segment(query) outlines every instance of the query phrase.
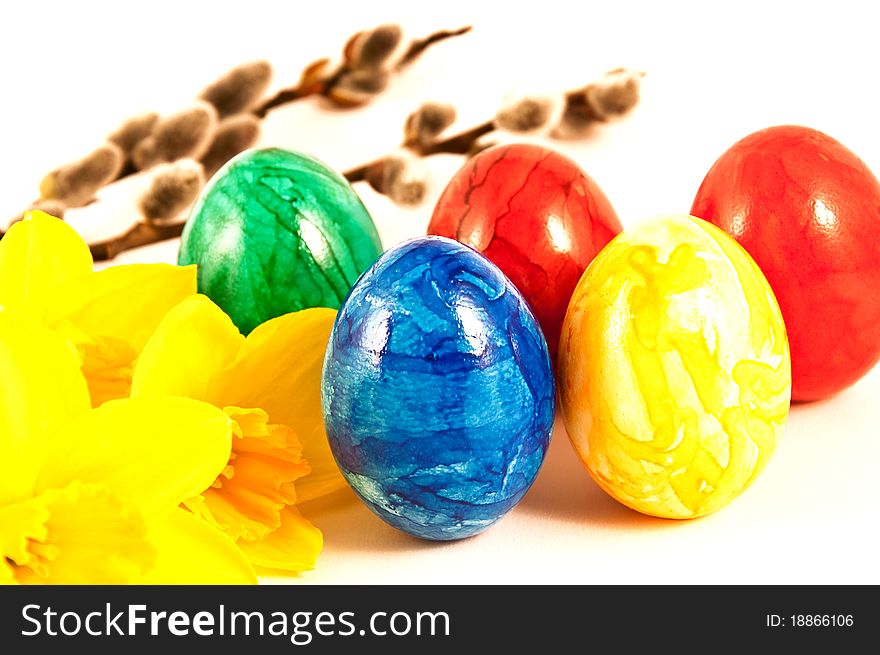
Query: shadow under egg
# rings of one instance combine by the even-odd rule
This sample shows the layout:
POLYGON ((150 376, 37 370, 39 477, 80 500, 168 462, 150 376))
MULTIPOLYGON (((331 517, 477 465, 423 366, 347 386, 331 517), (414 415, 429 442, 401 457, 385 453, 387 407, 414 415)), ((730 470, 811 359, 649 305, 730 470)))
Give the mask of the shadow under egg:
POLYGON ((302 514, 316 525, 323 532, 325 544, 330 544, 335 551, 362 552, 384 552, 388 553, 438 549, 452 546, 459 541, 468 541, 468 539, 453 541, 434 541, 421 539, 394 528, 383 521, 362 503, 351 489, 347 488, 298 506, 302 514))
POLYGON ((627 507, 611 497, 596 484, 582 465, 572 447, 560 416, 557 416, 549 449, 538 477, 515 511, 538 514, 550 521, 579 523, 587 527, 591 525, 604 528, 619 528, 627 530, 652 530, 671 529, 690 522, 658 518, 643 514, 627 507))

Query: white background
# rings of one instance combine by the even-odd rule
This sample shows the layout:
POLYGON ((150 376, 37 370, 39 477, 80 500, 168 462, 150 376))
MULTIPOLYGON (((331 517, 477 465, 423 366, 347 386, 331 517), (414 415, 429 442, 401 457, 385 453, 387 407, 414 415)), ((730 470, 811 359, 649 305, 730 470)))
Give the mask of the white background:
MULTIPOLYGON (((270 115, 261 143, 309 151, 339 170, 382 156, 399 142, 404 117, 424 99, 454 103, 460 113, 456 131, 489 119, 507 92, 557 92, 581 86, 614 67, 625 66, 645 71, 643 102, 627 120, 599 129, 586 141, 555 143, 600 183, 626 225, 660 214, 687 212, 704 173, 723 150, 749 132, 778 123, 801 123, 832 134, 880 172, 877 25, 867 3, 739 2, 720 9, 711 3, 468 2, 151 2, 6 3, 0 30, 0 217, 11 217, 36 196, 36 184, 47 170, 88 152, 126 116, 148 109, 169 112, 183 107, 204 84, 243 60, 267 57, 276 68, 275 87, 293 83, 303 65, 320 56, 335 56, 350 33, 388 21, 401 22, 408 37, 473 23, 474 33, 435 47, 369 107, 342 113, 310 99, 270 115)), ((388 527, 346 493, 306 510, 324 532, 326 546, 316 569, 294 582, 398 582, 773 583, 880 582, 877 469, 880 456, 880 377, 876 370, 853 388, 826 402, 794 407, 785 436, 767 470, 745 495, 717 514, 691 522, 662 521, 634 513, 604 495, 578 465, 563 429, 557 425, 547 463, 523 503, 484 535, 456 544, 424 544, 388 527)), ((428 162, 436 183, 428 203, 418 210, 401 210, 363 185, 357 187, 379 227, 385 246, 424 232, 435 197, 463 160, 443 155, 428 162)), ((135 215, 134 195, 146 182, 136 178, 102 193, 100 204, 68 215, 87 238, 106 237, 125 228, 135 215)), ((168 243, 125 255, 117 261, 175 261, 176 244, 168 243)))

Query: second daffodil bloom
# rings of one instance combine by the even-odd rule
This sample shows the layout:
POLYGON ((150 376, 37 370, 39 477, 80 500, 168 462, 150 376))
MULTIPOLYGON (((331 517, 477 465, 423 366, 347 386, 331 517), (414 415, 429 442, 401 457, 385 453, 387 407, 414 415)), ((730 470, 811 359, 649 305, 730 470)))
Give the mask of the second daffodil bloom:
POLYGON ((228 466, 200 497, 186 502, 186 506, 228 534, 256 565, 293 571, 311 569, 322 547, 322 534, 296 510, 295 502, 315 498, 344 485, 328 447, 321 416, 320 393, 321 365, 336 311, 328 309, 309 309, 275 318, 254 329, 245 339, 222 310, 205 296, 193 295, 169 311, 146 344, 135 368, 132 384, 132 398, 179 396, 205 401, 222 409, 237 424, 228 466))
POLYGON ((128 396, 134 361, 151 333, 168 309, 196 291, 196 271, 194 266, 182 267, 160 264, 116 265, 95 273, 89 247, 73 228, 62 221, 40 211, 31 211, 22 220, 11 226, 0 242, 0 305, 27 315, 53 329, 73 343, 79 351, 93 406, 98 406, 104 401, 128 396))
POLYGON ((68 341, 28 317, 0 307, 0 583, 256 583, 253 568, 232 541, 220 531, 180 507, 180 503, 203 489, 227 466, 234 424, 225 413, 206 403, 182 398, 114 400, 92 410, 78 354, 68 341))

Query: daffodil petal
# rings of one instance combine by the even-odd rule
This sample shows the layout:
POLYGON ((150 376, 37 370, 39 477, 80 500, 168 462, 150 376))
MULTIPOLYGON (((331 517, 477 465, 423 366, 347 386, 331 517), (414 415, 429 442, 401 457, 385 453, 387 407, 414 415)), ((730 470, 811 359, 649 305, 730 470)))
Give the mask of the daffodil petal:
POLYGON ((288 507, 281 511, 281 526, 259 541, 247 541, 239 540, 238 545, 254 565, 269 568, 291 571, 303 571, 312 569, 323 546, 323 535, 313 524, 306 519, 293 507, 288 507))
POLYGON ((156 548, 158 556, 155 566, 139 582, 143 584, 256 584, 257 580, 251 564, 231 539, 205 521, 182 509, 176 509, 163 520, 153 525, 150 534, 152 545, 156 548))
POLYGON ((300 502, 312 499, 343 487, 345 483, 331 454, 324 429, 321 405, 321 376, 324 356, 336 312, 330 309, 316 308, 287 314, 264 323, 250 333, 236 359, 216 377, 208 400, 220 406, 259 407, 268 413, 270 422, 283 424, 293 428, 303 445, 303 455, 313 472, 296 482, 297 496, 300 502))
POLYGON ((53 435, 43 469, 38 480, 38 491, 61 486, 75 479, 104 484, 122 498, 133 502, 146 514, 172 510, 184 500, 199 494, 210 486, 229 460, 233 426, 231 419, 221 410, 205 403, 185 398, 166 397, 160 398, 127 399, 111 401, 85 414, 53 435))
POLYGON ((14 574, 22 566, 27 566, 32 560, 36 559, 36 555, 30 552, 30 543, 48 540, 48 530, 46 524, 50 517, 48 506, 49 494, 38 498, 28 498, 24 500, 0 506, 0 525, 4 526, 0 534, 0 562, 17 565, 15 569, 10 568, 10 574, 14 574))
POLYGON ((47 311, 58 299, 60 286, 70 281, 89 275, 92 269, 92 259, 87 245, 73 229, 62 221, 40 211, 31 211, 23 219, 11 226, 0 242, 0 305, 27 313, 38 320, 43 320, 47 311))
POLYGON ((134 370, 131 392, 132 396, 178 395, 207 401, 209 385, 214 375, 232 361, 246 341, 223 311, 204 295, 193 295, 181 302, 166 314, 145 346, 134 370))
POLYGON ((186 298, 196 293, 196 266, 181 267, 164 264, 134 264, 113 266, 66 285, 62 291, 62 299, 48 312, 47 322, 51 324, 62 319, 67 319, 91 337, 108 337, 126 342, 139 353, 156 327, 169 310, 186 298))
POLYGON ((155 559, 155 551, 146 539, 147 531, 143 516, 134 508, 120 499, 103 485, 88 485, 75 481, 61 489, 52 489, 22 502, 0 507, 0 522, 4 534, 0 542, 0 557, 11 564, 14 577, 20 583, 75 584, 120 584, 134 581, 152 566, 155 559))
POLYGON ((60 337, 28 317, 11 310, 0 310, 0 505, 31 496, 45 455, 49 435, 78 416, 89 412, 89 398, 76 350, 60 337))
POLYGON ((4 559, 0 559, 0 585, 13 585, 17 583, 13 574, 12 566, 4 559))

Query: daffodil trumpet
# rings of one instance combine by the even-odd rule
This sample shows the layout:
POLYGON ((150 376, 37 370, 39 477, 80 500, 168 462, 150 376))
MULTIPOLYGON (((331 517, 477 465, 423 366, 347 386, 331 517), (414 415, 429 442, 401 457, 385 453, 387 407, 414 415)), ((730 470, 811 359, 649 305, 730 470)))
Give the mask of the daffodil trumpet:
POLYGON ((299 572, 313 567, 323 544, 321 532, 299 513, 295 505, 345 486, 328 446, 321 415, 320 379, 323 356, 335 316, 334 309, 309 309, 275 318, 254 329, 245 339, 221 309, 205 296, 194 294, 169 311, 145 345, 133 372, 132 398, 184 397, 206 402, 222 410, 233 423, 232 452, 226 467, 198 496, 186 501, 185 506, 232 538, 255 565, 299 572))

